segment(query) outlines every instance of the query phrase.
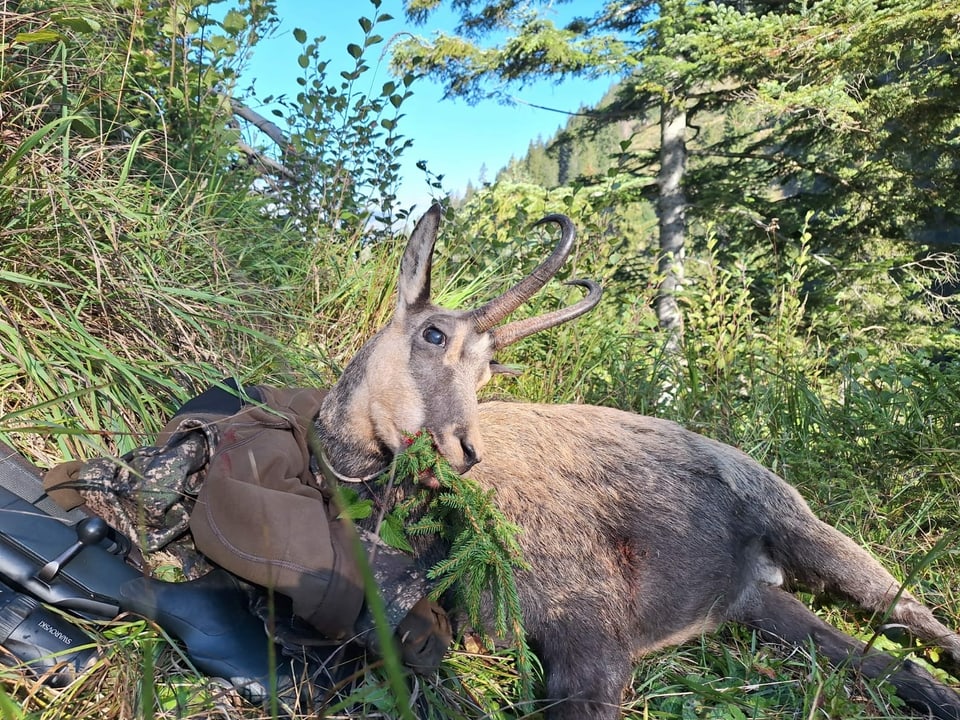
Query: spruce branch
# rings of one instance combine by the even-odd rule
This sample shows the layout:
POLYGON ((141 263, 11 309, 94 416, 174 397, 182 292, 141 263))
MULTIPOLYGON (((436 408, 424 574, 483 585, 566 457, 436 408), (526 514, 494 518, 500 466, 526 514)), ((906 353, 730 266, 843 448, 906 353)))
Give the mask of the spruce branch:
POLYGON ((516 571, 528 569, 518 539, 520 528, 508 520, 493 502, 494 490, 486 491, 475 482, 456 473, 436 448, 431 434, 424 430, 407 438, 408 449, 395 457, 391 473, 397 483, 410 478, 420 490, 396 505, 383 527, 403 528, 406 536, 401 544, 410 547, 409 539, 415 536, 437 535, 448 545, 449 553, 428 571, 427 577, 435 583, 432 595, 435 599, 449 590, 458 606, 463 610, 475 628, 485 631, 484 600, 489 600, 492 610, 493 633, 502 638, 511 638, 514 644, 521 692, 525 698, 532 698, 532 654, 526 642, 516 578, 516 571))

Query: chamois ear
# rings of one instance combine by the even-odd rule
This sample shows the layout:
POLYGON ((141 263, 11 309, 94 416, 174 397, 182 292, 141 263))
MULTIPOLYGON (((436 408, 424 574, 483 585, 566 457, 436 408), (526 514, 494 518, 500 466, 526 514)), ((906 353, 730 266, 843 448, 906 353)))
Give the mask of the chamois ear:
POLYGON ((401 262, 398 289, 398 310, 428 303, 430 299, 431 283, 432 254, 437 237, 441 212, 440 206, 435 204, 423 215, 416 225, 410 237, 401 262))

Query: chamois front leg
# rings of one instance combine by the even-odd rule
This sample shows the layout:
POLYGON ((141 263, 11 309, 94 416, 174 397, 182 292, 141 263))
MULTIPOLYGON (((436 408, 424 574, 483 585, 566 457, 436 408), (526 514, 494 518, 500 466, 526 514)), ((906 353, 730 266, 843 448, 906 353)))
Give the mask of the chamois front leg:
POLYGON ((543 637, 534 639, 533 646, 543 663, 546 675, 545 717, 551 720, 615 720, 620 717, 623 692, 631 676, 632 663, 622 650, 622 640, 611 635, 610 628, 589 623, 583 615, 551 622, 543 637))

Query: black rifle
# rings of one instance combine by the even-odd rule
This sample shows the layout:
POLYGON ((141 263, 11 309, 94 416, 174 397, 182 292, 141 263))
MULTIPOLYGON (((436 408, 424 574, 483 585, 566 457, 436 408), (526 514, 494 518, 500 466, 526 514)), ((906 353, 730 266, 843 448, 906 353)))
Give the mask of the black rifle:
POLYGON ((230 681, 249 701, 264 703, 277 688, 290 689, 303 670, 283 655, 265 631, 264 623, 250 612, 247 593, 231 574, 219 569, 191 582, 169 583, 147 577, 125 560, 130 543, 101 519, 75 511, 67 513, 45 495, 38 470, 5 444, 0 442, 0 643, 16 658, 42 675, 60 667, 48 676, 50 684, 65 684, 97 658, 92 639, 84 630, 41 603, 90 619, 112 619, 122 612, 132 612, 152 620, 182 643, 187 655, 201 673, 230 681))

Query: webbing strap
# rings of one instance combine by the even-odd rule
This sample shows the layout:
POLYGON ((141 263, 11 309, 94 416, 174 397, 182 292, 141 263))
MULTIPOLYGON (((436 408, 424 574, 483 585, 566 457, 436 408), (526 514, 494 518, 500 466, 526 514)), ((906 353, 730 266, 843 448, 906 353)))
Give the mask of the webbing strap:
POLYGON ((56 518, 74 523, 85 517, 84 513, 78 509, 66 511, 50 498, 44 490, 39 470, 8 445, 0 440, 0 485, 33 505, 43 512, 56 518))

